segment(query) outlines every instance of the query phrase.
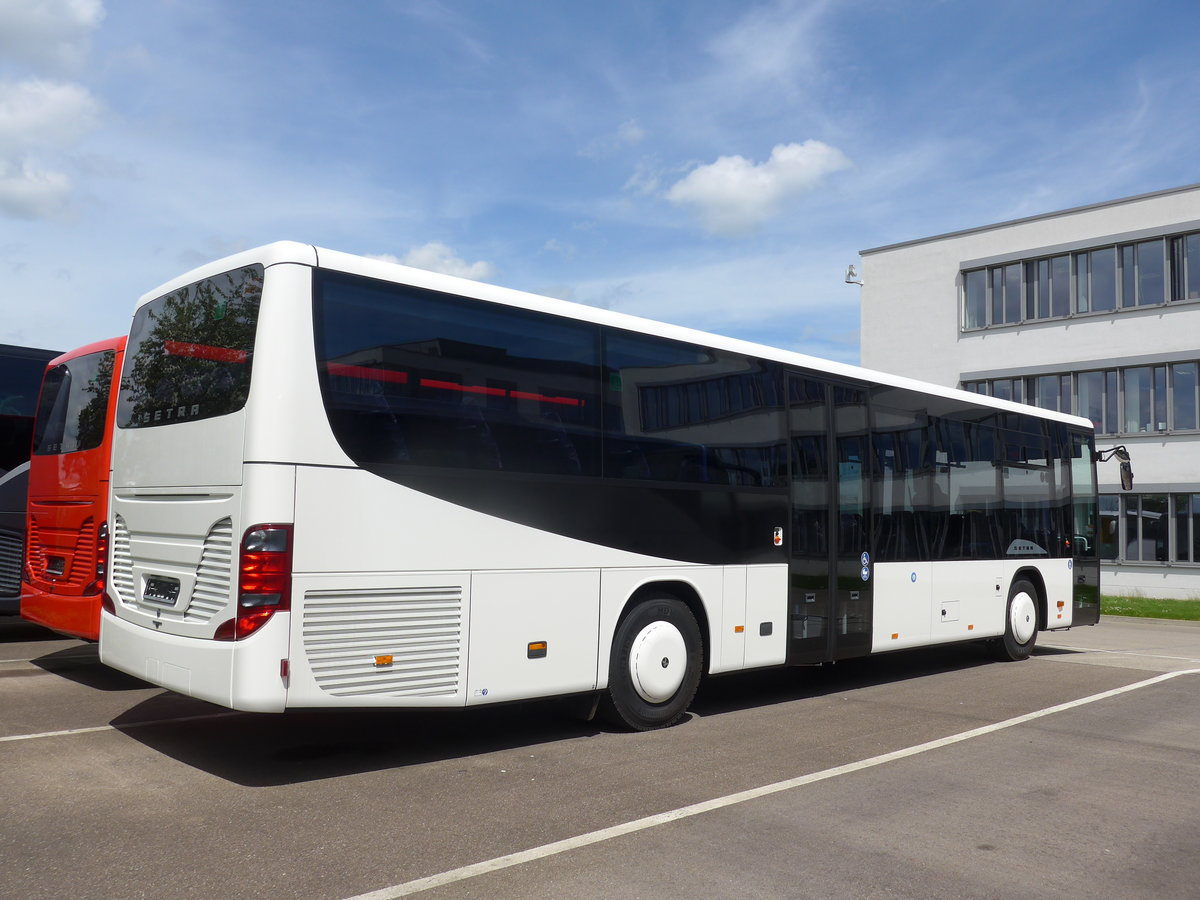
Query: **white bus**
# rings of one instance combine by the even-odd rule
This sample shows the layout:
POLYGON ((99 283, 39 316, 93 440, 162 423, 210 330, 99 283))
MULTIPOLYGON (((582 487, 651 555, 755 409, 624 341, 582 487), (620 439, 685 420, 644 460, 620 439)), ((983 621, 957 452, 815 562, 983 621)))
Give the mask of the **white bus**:
POLYGON ((1028 657, 1038 632, 1099 621, 1096 490, 1092 426, 1089 421, 656 322, 294 243, 276 243, 201 267, 146 295, 135 312, 122 373, 112 476, 110 595, 102 615, 100 650, 104 663, 173 690, 239 710, 367 706, 468 706, 558 695, 597 696, 614 719, 638 730, 668 725, 682 718, 702 677, 761 667, 809 664, 945 642, 987 640, 1003 658, 1028 657))

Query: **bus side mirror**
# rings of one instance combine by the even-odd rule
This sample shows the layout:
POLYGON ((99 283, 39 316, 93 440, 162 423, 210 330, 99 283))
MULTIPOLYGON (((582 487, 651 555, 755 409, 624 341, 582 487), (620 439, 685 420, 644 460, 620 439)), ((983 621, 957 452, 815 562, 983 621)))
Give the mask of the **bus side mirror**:
POLYGON ((1098 462, 1104 462, 1116 457, 1120 465, 1120 476, 1123 491, 1130 491, 1133 487, 1133 475, 1130 455, 1125 446, 1120 445, 1107 450, 1093 451, 1093 461, 1098 462))
POLYGON ((1126 459, 1120 463, 1120 474, 1123 491, 1131 491, 1133 487, 1134 478, 1130 462, 1126 459))

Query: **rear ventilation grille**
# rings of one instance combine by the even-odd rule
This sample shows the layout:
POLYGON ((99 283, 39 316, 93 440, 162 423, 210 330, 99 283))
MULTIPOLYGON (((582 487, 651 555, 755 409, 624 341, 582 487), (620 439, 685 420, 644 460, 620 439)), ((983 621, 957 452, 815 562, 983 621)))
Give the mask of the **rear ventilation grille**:
POLYGON ((133 572, 133 563, 128 528, 122 516, 115 514, 112 541, 112 569, 110 586, 122 602, 132 604, 136 602, 136 596, 133 572))
POLYGON ((30 515, 26 535, 25 560, 30 572, 34 578, 43 578, 46 572, 47 560, 42 545, 39 527, 36 517, 30 515))
POLYGON ((233 561, 233 535, 231 518, 225 517, 214 524, 205 538, 191 598, 185 613, 185 620, 207 622, 219 611, 229 606, 231 577, 233 561))
POLYGON ((30 516, 26 540, 25 559, 32 578, 40 582, 49 582, 50 590, 64 587, 80 589, 96 579, 97 530, 92 517, 87 517, 77 530, 47 528, 44 532, 36 516, 30 516), (54 572, 49 572, 50 560, 57 555, 61 570, 54 572))
POLYGON ((463 587, 455 586, 335 592, 316 591, 305 594, 303 613, 303 639, 305 653, 317 684, 328 694, 340 697, 391 696, 400 697, 453 697, 461 688, 463 587))
POLYGON ((0 596, 19 596, 24 546, 20 536, 0 532, 0 596))

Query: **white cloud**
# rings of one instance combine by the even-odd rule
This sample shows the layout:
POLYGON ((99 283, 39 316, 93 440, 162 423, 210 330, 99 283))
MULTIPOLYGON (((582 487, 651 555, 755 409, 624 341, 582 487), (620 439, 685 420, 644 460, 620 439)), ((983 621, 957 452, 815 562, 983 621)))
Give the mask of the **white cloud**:
POLYGON ((851 163, 841 151, 819 141, 809 140, 801 144, 777 145, 766 162, 755 164, 740 156, 723 156, 710 164, 697 167, 670 188, 664 196, 673 204, 690 209, 698 216, 707 231, 714 234, 741 235, 751 232, 777 214, 785 202, 796 195, 815 188, 828 174, 850 167, 851 163))
POLYGON ((0 82, 0 156, 11 158, 16 154, 47 146, 57 148, 69 144, 94 126, 99 114, 99 104, 86 89, 78 84, 30 79, 18 82, 0 82))
POLYGON ((413 267, 449 275, 477 280, 485 280, 493 276, 495 270, 491 264, 485 261, 470 263, 456 256, 450 247, 440 242, 431 242, 419 247, 412 248, 401 258, 388 254, 369 255, 375 259, 402 264, 413 267))
POLYGON ((87 90, 76 84, 31 79, 19 82, 0 82, 0 213, 24 219, 41 219, 53 217, 66 207, 71 188, 71 179, 64 173, 47 167, 35 160, 35 156, 54 155, 72 144, 95 125, 99 114, 99 105, 87 90))
POLYGON ((598 159, 610 156, 625 148, 639 144, 646 138, 647 133, 637 120, 629 120, 619 125, 615 132, 596 138, 578 153, 585 158, 598 159))
POLYGON ((0 57, 18 61, 37 68, 63 69, 78 66, 87 53, 90 34, 104 18, 105 11, 101 0, 0 0, 0 57))
POLYGON ((730 28, 713 39, 708 48, 721 67, 721 77, 746 90, 751 84, 790 82, 796 73, 814 67, 819 45, 817 26, 830 4, 824 0, 805 2, 798 0, 782 0, 778 2, 751 9, 730 28))
POLYGON ((16 218, 29 219, 44 219, 53 217, 65 207, 71 186, 70 179, 62 173, 42 170, 25 160, 18 168, 0 164, 0 210, 16 218))

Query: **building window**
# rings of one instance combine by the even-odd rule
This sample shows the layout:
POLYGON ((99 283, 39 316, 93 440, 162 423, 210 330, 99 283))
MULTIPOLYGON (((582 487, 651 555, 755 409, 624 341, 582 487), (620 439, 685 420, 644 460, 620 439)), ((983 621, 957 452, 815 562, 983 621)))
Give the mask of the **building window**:
POLYGON ((1110 312, 1164 304, 1171 301, 1200 299, 1200 232, 1088 249, 1069 254, 1018 261, 963 272, 963 330, 970 330, 1019 324, 1025 322, 1110 312))
POLYGON ((1200 299, 1200 232, 1171 239, 1172 279, 1171 300, 1183 300, 1200 299))
POLYGON ((1166 405, 1166 366, 1143 366, 1124 370, 1125 433, 1159 432, 1167 430, 1166 405))
POLYGON ((1142 242, 1136 245, 1136 263, 1137 269, 1136 280, 1137 292, 1136 305, 1140 306, 1162 304, 1165 299, 1165 283, 1166 263, 1164 253, 1164 240, 1157 240, 1142 242))
POLYGON ((1108 435, 1200 431, 1200 361, 1176 363, 1091 371, 962 382, 964 390, 1089 418, 1098 433, 1108 435))
POLYGON ((1175 430, 1189 430, 1196 429, 1198 420, 1197 409, 1197 362, 1176 363, 1171 366, 1171 405, 1172 413, 1171 428, 1175 430))
POLYGON ((1200 536, 1200 523, 1195 522, 1200 510, 1200 494, 1176 494, 1171 496, 1172 518, 1175 539, 1171 556, 1172 562, 1193 562, 1200 561, 1200 548, 1196 545, 1200 536))
POLYGON ((1120 516, 1121 496, 1111 494, 1102 494, 1099 498, 1099 514, 1100 518, 1099 537, 1099 555, 1101 559, 1115 561, 1120 557, 1120 516))
POLYGON ((964 328, 969 329, 983 328, 988 324, 987 313, 987 291, 986 270, 981 269, 965 273, 964 279, 965 293, 964 328))
POLYGON ((1200 564, 1200 493, 1104 494, 1099 497, 1099 554, 1101 559, 1113 563, 1166 564, 1200 564))
POLYGON ((1105 373, 1101 371, 1079 373, 1075 378, 1077 394, 1076 409, 1079 415, 1090 419, 1097 432, 1105 433, 1105 373))

